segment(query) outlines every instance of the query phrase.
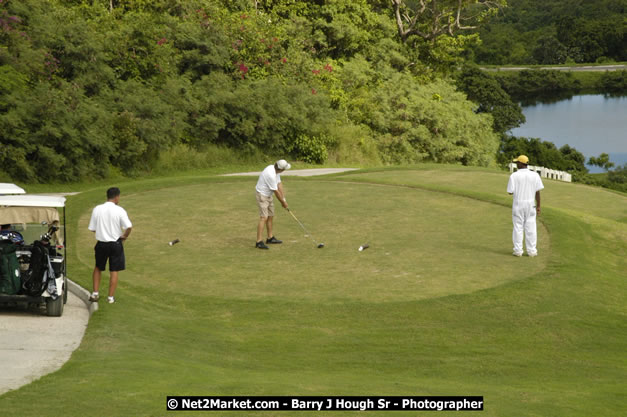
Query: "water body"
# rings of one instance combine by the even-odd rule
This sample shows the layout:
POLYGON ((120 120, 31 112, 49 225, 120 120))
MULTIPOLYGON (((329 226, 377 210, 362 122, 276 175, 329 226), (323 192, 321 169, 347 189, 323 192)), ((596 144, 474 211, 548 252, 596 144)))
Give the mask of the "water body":
MULTIPOLYGON (((607 97, 603 95, 580 95, 553 103, 540 103, 522 108, 527 121, 521 127, 510 130, 512 135, 520 137, 539 138, 544 141, 551 141, 559 148, 566 144, 570 145, 586 156, 586 162, 592 156, 596 157, 603 153, 607 153, 610 157, 610 161, 617 166, 627 163, 627 97, 607 97)), ((587 166, 591 172, 604 172, 600 167, 587 166)))

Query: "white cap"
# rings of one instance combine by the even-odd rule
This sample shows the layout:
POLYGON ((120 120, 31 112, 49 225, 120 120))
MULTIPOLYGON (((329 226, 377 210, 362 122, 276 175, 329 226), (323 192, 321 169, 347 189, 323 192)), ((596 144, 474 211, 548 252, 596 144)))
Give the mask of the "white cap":
POLYGON ((282 159, 283 160, 278 160, 276 163, 277 168, 281 170, 288 170, 292 167, 291 166, 287 161, 282 159))

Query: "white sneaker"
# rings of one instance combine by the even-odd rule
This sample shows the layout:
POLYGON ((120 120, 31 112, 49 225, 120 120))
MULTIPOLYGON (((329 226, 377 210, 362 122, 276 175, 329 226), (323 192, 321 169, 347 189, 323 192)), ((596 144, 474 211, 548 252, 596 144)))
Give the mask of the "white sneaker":
POLYGON ((522 255, 522 253, 517 253, 515 252, 511 254, 514 256, 519 257, 523 256, 522 255))
POLYGON ((528 256, 531 257, 536 257, 537 255, 537 253, 528 253, 528 256))
POLYGON ((110 296, 108 296, 107 300, 109 304, 111 304, 115 302, 115 301, 114 297, 110 296))

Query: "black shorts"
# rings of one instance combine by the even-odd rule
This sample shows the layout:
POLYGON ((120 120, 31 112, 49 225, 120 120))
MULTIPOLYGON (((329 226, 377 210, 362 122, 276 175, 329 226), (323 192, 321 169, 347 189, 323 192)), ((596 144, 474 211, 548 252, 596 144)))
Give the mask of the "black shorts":
POLYGON ((107 260, 109 260, 109 271, 121 271, 125 269, 125 258, 123 245, 121 240, 114 242, 102 242, 98 241, 94 249, 95 251, 95 255, 96 267, 103 272, 106 268, 107 260))

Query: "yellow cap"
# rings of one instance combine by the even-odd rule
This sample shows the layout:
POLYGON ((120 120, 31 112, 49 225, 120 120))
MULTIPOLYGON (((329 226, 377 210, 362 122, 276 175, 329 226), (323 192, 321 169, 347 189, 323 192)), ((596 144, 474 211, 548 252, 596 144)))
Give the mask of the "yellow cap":
POLYGON ((513 162, 520 162, 524 164, 528 164, 529 160, 529 158, 528 157, 524 155, 521 155, 514 159, 513 158, 513 162))

